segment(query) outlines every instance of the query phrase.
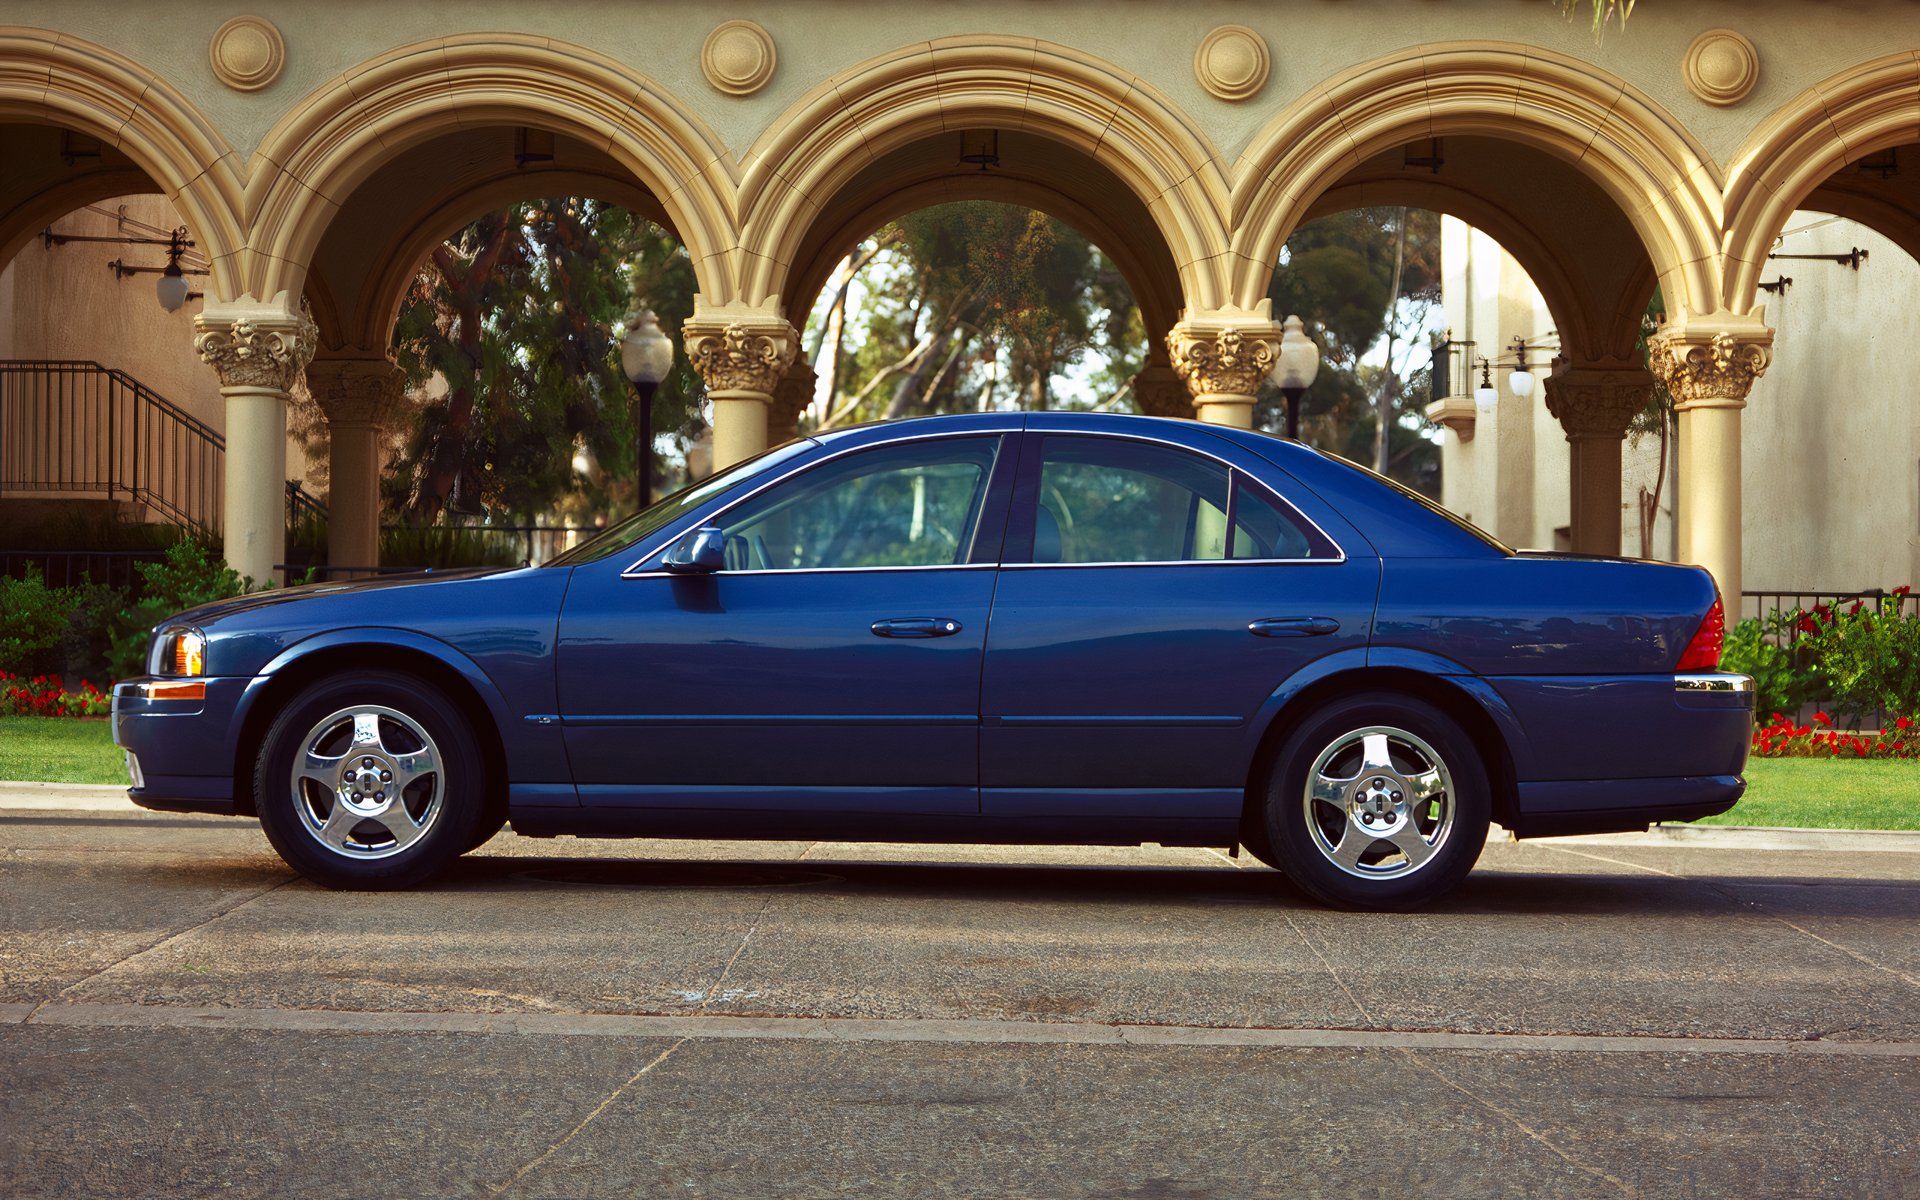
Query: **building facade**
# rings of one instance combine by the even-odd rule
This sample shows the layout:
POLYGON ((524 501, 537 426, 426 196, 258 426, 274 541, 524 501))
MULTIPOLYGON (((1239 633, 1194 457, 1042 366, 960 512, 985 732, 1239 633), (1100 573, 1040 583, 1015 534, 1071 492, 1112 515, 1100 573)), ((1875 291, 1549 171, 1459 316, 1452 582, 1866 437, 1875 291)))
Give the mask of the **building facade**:
POLYGON ((198 356, 219 384, 226 442, 223 524, 229 560, 263 579, 281 554, 287 399, 302 376, 331 423, 336 546, 373 541, 373 427, 400 387, 386 348, 405 281, 427 248, 482 211, 534 195, 593 194, 658 219, 688 247, 701 291, 685 347, 709 387, 718 464, 762 447, 777 392, 804 386, 793 327, 848 246, 893 216, 949 198, 998 199, 1043 210, 1077 227, 1116 258, 1157 338, 1135 392, 1148 410, 1244 425, 1281 333, 1264 297, 1286 236, 1305 220, 1355 205, 1410 203, 1488 230, 1537 283, 1563 358, 1545 385, 1546 408, 1571 437, 1565 483, 1573 548, 1618 550, 1625 425, 1658 375, 1679 403, 1675 553, 1710 567, 1729 593, 1742 584, 1742 421, 1755 384, 1791 347, 1766 316, 1767 253, 1801 208, 1847 215, 1912 252, 1920 233, 1920 13, 1899 0, 1829 5, 1642 2, 1627 27, 1598 38, 1551 3, 1316 0, 1269 6, 1058 1, 900 7, 860 1, 713 5, 264 3, 247 14, 191 0, 155 13, 100 0, 59 5, 4 0, 0 13, 0 256, 9 260, 55 217, 109 197, 156 192, 179 212, 209 270, 181 354, 198 356), (998 168, 982 173, 958 162, 963 138, 993 136, 998 168), (1667 310, 1645 359, 1636 355, 1642 314, 1657 285, 1667 310))

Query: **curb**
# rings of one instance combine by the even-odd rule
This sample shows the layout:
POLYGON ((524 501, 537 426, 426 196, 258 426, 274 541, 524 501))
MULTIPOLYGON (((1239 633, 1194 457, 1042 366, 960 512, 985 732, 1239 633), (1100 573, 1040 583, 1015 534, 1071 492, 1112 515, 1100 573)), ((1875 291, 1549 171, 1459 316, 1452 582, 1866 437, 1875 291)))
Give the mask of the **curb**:
POLYGON ((121 785, 91 785, 26 781, 0 781, 0 812, 15 811, 44 811, 117 812, 128 813, 145 812, 128 799, 126 787, 121 785))
MULTIPOLYGON (((1776 827, 1676 825, 1656 825, 1644 832, 1526 839, 1547 844, 1638 846, 1765 851, 1835 851, 1920 853, 1920 831, 1889 831, 1776 827)), ((148 814, 128 799, 126 787, 118 785, 89 785, 24 781, 0 781, 0 812, 52 811, 148 814)), ((1509 832, 1496 824, 1489 832, 1489 843, 1513 843, 1509 832)))

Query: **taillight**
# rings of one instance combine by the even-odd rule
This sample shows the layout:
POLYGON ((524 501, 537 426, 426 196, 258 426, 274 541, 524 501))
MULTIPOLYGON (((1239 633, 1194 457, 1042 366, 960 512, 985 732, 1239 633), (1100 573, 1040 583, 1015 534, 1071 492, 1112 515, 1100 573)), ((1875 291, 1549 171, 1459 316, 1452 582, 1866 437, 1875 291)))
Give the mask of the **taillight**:
POLYGON ((1725 641, 1725 613, 1721 598, 1717 597, 1681 656, 1676 670, 1681 672, 1702 671, 1713 671, 1718 668, 1725 641))

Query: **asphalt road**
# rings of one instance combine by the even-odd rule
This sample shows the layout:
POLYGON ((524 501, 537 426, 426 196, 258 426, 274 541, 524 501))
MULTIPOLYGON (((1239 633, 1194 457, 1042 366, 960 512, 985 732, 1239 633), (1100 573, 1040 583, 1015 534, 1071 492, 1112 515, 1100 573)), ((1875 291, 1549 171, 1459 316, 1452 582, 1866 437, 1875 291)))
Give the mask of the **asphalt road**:
POLYGON ((1012 1197, 1920 1195, 1920 853, 1700 850, 1581 842, 1492 845, 1468 885, 1434 910, 1398 917, 1335 913, 1307 904, 1269 873, 1207 851, 880 847, 835 844, 528 841, 505 835, 435 888, 405 895, 330 894, 291 878, 250 823, 129 813, 0 812, 0 1196, 965 1196, 1012 1197))

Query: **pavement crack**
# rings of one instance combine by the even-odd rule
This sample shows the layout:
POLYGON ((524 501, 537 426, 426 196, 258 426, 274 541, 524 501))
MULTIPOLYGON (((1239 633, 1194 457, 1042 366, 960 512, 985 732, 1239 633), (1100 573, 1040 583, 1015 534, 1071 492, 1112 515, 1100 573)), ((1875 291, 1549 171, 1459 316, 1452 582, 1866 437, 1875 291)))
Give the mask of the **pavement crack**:
MULTIPOLYGON (((1540 1131, 1510 1111, 1459 1083, 1412 1048, 1395 1047, 1396 1052, 1405 1057, 1409 1063, 1465 1097, 1479 1107, 1493 1114, 1569 1165, 1605 1181, 1624 1194, 1635 1195, 1634 1189, 1624 1181, 1573 1156, 1540 1131)), ((1365 1026, 1370 1029, 1381 1028, 1373 1016, 1342 977, 1327 956, 1310 937, 1290 913, 1285 913, 1286 922, 1313 954, 1360 1015, 1365 1026)))
MULTIPOLYGON (((241 908, 274 892, 298 879, 299 875, 290 875, 266 887, 247 894, 234 902, 218 909, 194 924, 178 930, 124 956, 61 989, 35 1008, 35 1016, 41 1007, 59 1001, 69 994, 135 960, 202 929, 241 908)), ((28 1023, 34 1019, 30 1014, 28 1023)))
MULTIPOLYGON (((681 1036, 613 1090, 567 1132, 490 1193, 491 1198, 501 1196, 515 1187, 563 1149, 636 1084, 693 1038, 689 1036, 681 1036)), ((741 939, 694 1011, 694 1016, 703 1015, 724 986, 734 966, 747 949, 759 924, 771 907, 776 896, 769 894, 755 913, 741 939)))
POLYGON ((548 1146, 543 1152, 525 1164, 511 1177, 487 1194, 491 1197, 498 1197, 511 1190, 569 1144, 607 1109, 645 1076, 661 1064, 692 1039, 688 1037, 681 1037, 646 1063, 625 1081, 615 1088, 597 1105, 561 1137, 548 1146))
POLYGON ((1641 864, 1559 846, 1550 845, 1545 848, 1581 857, 1637 869, 1708 889, 1735 907, 1748 909, 1869 967, 1888 974, 1912 987, 1920 988, 1920 979, 1878 961, 1848 946, 1823 936, 1786 917, 1770 911, 1762 902, 1741 896, 1730 886, 1696 876, 1688 876, 1641 864))

